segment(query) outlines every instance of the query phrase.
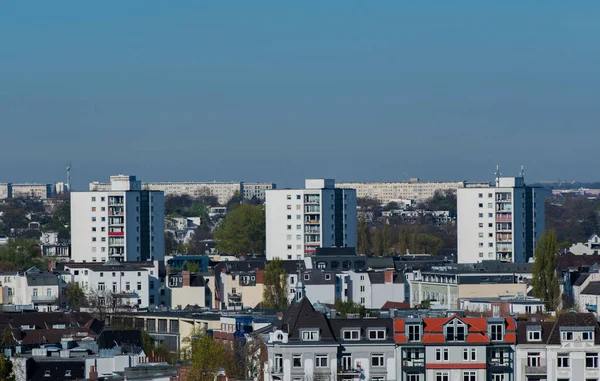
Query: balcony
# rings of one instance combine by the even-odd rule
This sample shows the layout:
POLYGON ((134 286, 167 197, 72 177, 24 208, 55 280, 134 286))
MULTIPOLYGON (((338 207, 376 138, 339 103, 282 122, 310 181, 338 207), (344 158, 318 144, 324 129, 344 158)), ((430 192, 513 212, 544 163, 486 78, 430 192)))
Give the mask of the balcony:
POLYGON ((359 376, 361 375, 361 371, 362 370, 349 367, 340 367, 338 371, 338 375, 344 375, 349 376, 353 375, 355 376, 359 376))
POLYGON ((113 236, 118 237, 122 237, 124 236, 124 232, 108 232, 108 235, 112 237, 113 236))
POLYGON ((306 219, 305 222, 305 224, 312 225, 316 225, 320 224, 320 220, 318 219, 306 219))
POLYGON ((275 375, 283 375, 283 367, 281 366, 277 367, 272 367, 270 370, 270 374, 275 375))
POLYGON ((542 365, 538 366, 525 366, 524 369, 524 374, 527 375, 541 375, 546 376, 547 372, 547 368, 546 365, 542 365))
POLYGON ((406 359, 408 360, 403 360, 403 367, 406 368, 424 368, 425 366, 425 360, 423 359, 406 359))
POLYGON ((51 296, 45 295, 32 295, 32 302, 39 303, 52 303, 56 302, 57 298, 57 296, 55 296, 49 295, 51 296))
POLYGON ((508 214, 509 215, 504 214, 506 215, 497 214, 496 217, 496 222, 512 222, 512 215, 508 214))
POLYGON ((114 296, 118 298, 137 298, 137 292, 134 290, 126 290, 116 293, 114 293, 114 296))
POLYGON ((120 211, 119 213, 119 211, 113 212, 114 211, 109 211, 108 214, 110 216, 124 216, 124 212, 120 211))
POLYGON ((507 367, 511 366, 511 362, 510 358, 505 357, 503 358, 492 358, 488 359, 488 365, 491 367, 507 367))

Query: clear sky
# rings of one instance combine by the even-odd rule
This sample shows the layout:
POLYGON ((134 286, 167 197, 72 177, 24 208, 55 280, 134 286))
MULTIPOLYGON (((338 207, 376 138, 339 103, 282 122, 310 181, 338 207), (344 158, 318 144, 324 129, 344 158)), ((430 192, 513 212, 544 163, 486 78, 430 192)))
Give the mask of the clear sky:
POLYGON ((3 2, 0 11, 0 182, 38 181, 49 182, 64 179, 64 165, 72 161, 74 185, 80 189, 92 180, 105 180, 113 173, 137 174, 141 180, 214 180, 273 181, 282 186, 299 186, 305 177, 331 177, 341 180, 392 180, 414 175, 426 180, 491 180, 497 163, 505 175, 517 174, 520 163, 524 164, 529 181, 556 179, 599 180, 600 114, 600 1, 364 1, 300 0, 259 1, 76 1, 3 2))

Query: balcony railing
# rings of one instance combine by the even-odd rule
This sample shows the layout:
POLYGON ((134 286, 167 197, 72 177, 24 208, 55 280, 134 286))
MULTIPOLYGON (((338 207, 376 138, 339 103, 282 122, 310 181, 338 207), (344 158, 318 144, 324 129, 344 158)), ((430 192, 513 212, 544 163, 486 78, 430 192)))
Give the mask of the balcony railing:
POLYGON ((32 295, 32 301, 35 302, 54 302, 57 300, 57 296, 39 295, 32 295))
POLYGON ((312 219, 312 220, 307 219, 306 221, 305 219, 305 223, 307 224, 311 224, 315 225, 320 223, 320 220, 316 219, 312 219))
POLYGON ((409 360, 403 360, 403 366, 406 367, 425 367, 425 360, 423 359, 411 359, 409 360))
POLYGON ((360 375, 361 373, 360 369, 358 369, 350 367, 340 367, 338 371, 338 374, 343 375, 360 375))
POLYGON ((283 374, 283 368, 282 366, 280 367, 273 367, 270 369, 270 373, 273 374, 283 374))
POLYGON ((525 366, 524 369, 524 374, 527 375, 546 375, 547 373, 547 369, 546 365, 541 365, 539 366, 525 366))
POLYGON ((497 215, 496 218, 496 222, 512 222, 512 216, 503 216, 497 215))
POLYGON ((108 235, 111 236, 123 237, 124 236, 124 232, 108 232, 108 235))

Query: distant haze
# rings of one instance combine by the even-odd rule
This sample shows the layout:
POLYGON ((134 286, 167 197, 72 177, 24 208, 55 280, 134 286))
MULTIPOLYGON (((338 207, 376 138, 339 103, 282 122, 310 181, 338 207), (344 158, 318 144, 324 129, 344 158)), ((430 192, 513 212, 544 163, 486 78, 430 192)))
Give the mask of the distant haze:
POLYGON ((504 175, 515 175, 524 163, 527 181, 563 179, 586 181, 598 180, 598 143, 600 139, 600 2, 516 1, 407 2, 391 1, 189 1, 163 2, 146 0, 121 2, 5 2, 0 13, 0 182, 63 181, 65 164, 72 162, 74 187, 83 189, 90 180, 107 180, 112 173, 136 174, 143 181, 174 180, 217 180, 272 181, 281 186, 300 186, 305 177, 332 177, 338 180, 404 180, 408 175, 426 180, 493 180, 496 163, 504 175))

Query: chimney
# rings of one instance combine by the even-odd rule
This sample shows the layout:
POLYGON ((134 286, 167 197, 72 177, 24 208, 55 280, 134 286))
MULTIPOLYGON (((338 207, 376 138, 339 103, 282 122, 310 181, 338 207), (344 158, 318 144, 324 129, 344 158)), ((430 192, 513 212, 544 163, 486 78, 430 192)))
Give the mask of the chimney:
POLYGON ((182 271, 183 282, 183 286, 185 287, 189 287, 190 285, 190 272, 186 270, 187 271, 182 271))
POLYGON ((95 366, 91 366, 90 368, 89 379, 91 381, 97 381, 98 379, 98 374, 97 370, 95 366))
POLYGON ((256 283, 259 284, 264 284, 264 270, 256 270, 256 283))
POLYGON ((384 275, 384 280, 386 284, 389 283, 393 283, 394 272, 390 270, 385 270, 384 275))

